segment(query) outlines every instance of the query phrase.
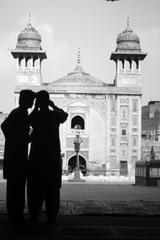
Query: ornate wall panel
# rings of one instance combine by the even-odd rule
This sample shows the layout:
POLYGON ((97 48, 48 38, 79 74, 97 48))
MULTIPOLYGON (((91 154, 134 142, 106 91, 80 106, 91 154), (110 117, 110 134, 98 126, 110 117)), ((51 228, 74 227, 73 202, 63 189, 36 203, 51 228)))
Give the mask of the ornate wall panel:
MULTIPOLYGON (((78 113, 70 112, 70 119, 71 119, 76 116, 79 116, 83 118, 84 119, 86 119, 86 113, 78 113)), ((74 111, 74 106, 71 110, 70 108, 71 111, 73 109, 74 111)))
POLYGON ((123 104, 129 104, 129 99, 127 98, 120 98, 120 103, 123 104))
MULTIPOLYGON (((66 147, 69 148, 73 148, 74 150, 74 145, 73 142, 74 144, 74 139, 76 138, 72 137, 68 137, 66 140, 66 147)), ((87 138, 81 138, 82 142, 81 144, 81 148, 88 148, 89 146, 89 139, 87 138)))
POLYGON ((129 116, 129 107, 127 106, 122 106, 124 105, 120 106, 120 112, 121 120, 128 120, 129 116))
POLYGON ((101 114, 103 118, 106 118, 107 114, 107 100, 105 99, 88 98, 84 98, 84 95, 83 98, 54 98, 54 96, 51 96, 51 98, 58 107, 63 108, 73 103, 78 101, 83 103, 88 106, 93 108, 100 113, 100 116, 101 114))

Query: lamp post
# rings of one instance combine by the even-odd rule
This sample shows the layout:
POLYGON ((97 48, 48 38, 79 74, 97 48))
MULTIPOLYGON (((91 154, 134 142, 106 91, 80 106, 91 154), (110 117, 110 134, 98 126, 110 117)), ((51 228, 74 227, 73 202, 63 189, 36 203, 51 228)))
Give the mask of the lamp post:
POLYGON ((74 149, 76 153, 76 166, 74 172, 74 177, 73 179, 69 179, 70 182, 85 182, 85 180, 80 178, 80 174, 79 161, 79 157, 80 145, 82 142, 81 138, 80 137, 80 132, 78 132, 80 131, 76 132, 76 136, 73 143, 74 145, 74 149))
POLYGON ((152 145, 150 153, 151 157, 151 160, 154 161, 155 160, 155 156, 154 147, 152 145))

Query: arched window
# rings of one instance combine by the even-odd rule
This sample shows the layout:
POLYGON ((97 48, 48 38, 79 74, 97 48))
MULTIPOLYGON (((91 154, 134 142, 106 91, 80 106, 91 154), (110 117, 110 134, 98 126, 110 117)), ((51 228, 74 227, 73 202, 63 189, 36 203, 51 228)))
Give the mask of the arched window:
POLYGON ((83 118, 77 115, 78 116, 73 117, 71 121, 71 128, 74 129, 85 129, 85 125, 84 120, 83 118))
POLYGON ((126 129, 122 129, 122 135, 125 136, 126 136, 126 129))

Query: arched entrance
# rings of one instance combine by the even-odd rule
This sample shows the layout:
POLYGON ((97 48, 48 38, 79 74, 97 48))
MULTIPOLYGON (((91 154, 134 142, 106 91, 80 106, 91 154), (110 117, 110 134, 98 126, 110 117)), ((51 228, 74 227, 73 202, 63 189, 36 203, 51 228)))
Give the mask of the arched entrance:
POLYGON ((81 116, 77 115, 78 116, 73 117, 71 121, 71 128, 73 129, 77 128, 77 125, 79 129, 85 129, 85 124, 84 120, 81 116))
MULTIPOLYGON (((87 170, 86 161, 80 154, 79 156, 79 166, 80 170, 85 177, 87 170)), ((75 155, 69 159, 68 164, 68 173, 72 173, 74 170, 76 166, 76 155, 75 155)))

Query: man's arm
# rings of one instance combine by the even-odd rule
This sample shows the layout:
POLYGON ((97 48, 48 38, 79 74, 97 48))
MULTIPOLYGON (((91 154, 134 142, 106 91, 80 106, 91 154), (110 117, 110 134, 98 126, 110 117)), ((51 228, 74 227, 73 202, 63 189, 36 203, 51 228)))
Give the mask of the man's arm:
POLYGON ((12 118, 12 113, 10 113, 6 119, 2 122, 1 127, 3 133, 6 139, 6 136, 7 138, 9 131, 10 133, 10 129, 12 126, 12 121, 13 123, 12 118))
POLYGON ((64 111, 64 110, 59 108, 55 105, 53 101, 50 100, 49 102, 49 106, 53 108, 53 110, 58 112, 60 116, 60 123, 64 123, 67 119, 68 115, 68 113, 64 111))

